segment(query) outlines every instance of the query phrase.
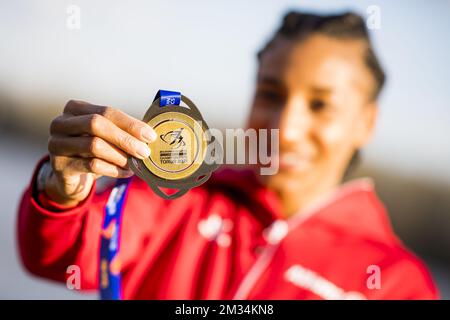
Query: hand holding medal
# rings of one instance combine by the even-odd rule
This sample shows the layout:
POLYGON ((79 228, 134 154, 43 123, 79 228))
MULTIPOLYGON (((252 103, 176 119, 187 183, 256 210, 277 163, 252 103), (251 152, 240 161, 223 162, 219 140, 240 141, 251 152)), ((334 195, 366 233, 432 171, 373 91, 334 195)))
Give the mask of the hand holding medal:
MULTIPOLYGON (((207 181, 213 171, 219 166, 212 159, 221 159, 222 150, 219 144, 214 143, 214 139, 208 131, 208 127, 194 103, 186 97, 177 92, 160 90, 144 117, 144 121, 154 129, 157 134, 156 140, 148 144, 151 151, 150 156, 142 160, 130 155, 128 162, 131 169, 138 177, 146 181, 155 193, 166 199, 174 199, 181 196, 191 189, 207 181), (176 189, 176 193, 168 194, 159 188, 167 188, 176 189), (185 106, 180 105, 183 101, 185 106)), ((116 186, 112 191, 106 205, 102 231, 99 274, 100 294, 102 299, 118 299, 122 297, 119 248, 119 239, 123 209, 126 199, 130 178, 118 179, 116 186)))
POLYGON ((144 121, 157 132, 157 140, 149 144, 151 153, 148 158, 141 160, 131 156, 129 160, 129 166, 137 176, 146 181, 155 193, 166 199, 173 199, 183 195, 192 188, 204 183, 219 165, 211 162, 211 157, 220 158, 222 151, 217 144, 213 144, 214 138, 210 134, 206 123, 194 103, 186 97, 177 92, 160 90, 157 94, 152 105, 144 116, 144 121), (165 188, 177 189, 176 193, 168 194, 162 191, 160 187, 165 188))

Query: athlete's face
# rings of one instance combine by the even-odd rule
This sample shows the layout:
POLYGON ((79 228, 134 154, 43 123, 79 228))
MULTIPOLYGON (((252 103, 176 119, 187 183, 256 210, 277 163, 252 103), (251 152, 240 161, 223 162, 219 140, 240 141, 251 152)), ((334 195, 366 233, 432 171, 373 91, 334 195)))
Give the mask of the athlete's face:
POLYGON ((279 159, 279 172, 275 175, 265 177, 266 182, 276 190, 289 189, 305 190, 305 188, 325 188, 339 183, 355 150, 366 144, 372 132, 377 109, 370 99, 374 86, 374 81, 363 60, 365 44, 361 41, 336 39, 317 34, 297 43, 283 39, 278 39, 275 45, 263 54, 261 59, 257 79, 256 90, 248 125, 252 128, 279 128, 279 158, 276 154, 274 159, 279 159))

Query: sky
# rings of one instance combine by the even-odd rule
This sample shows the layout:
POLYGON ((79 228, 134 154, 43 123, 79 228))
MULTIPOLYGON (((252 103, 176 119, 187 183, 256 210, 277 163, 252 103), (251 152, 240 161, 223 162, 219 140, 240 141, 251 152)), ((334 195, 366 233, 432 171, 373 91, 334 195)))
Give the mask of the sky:
POLYGON ((387 168, 413 175, 429 176, 450 182, 450 40, 450 1, 290 1, 284 0, 260 1, 166 1, 126 1, 102 0, 96 1, 0 0, 0 91, 20 102, 30 112, 37 112, 44 107, 35 101, 55 100, 63 106, 65 101, 72 98, 118 107, 136 116, 142 116, 159 88, 179 90, 196 102, 210 126, 240 127, 244 123, 253 91, 256 63, 255 54, 271 35, 285 12, 290 9, 319 11, 328 13, 350 9, 366 16, 368 7, 375 4, 380 10, 380 29, 371 30, 375 46, 388 75, 387 87, 381 95, 379 121, 374 139, 363 153, 367 159, 387 168), (69 29, 67 24, 71 4, 80 8, 80 29, 69 29))

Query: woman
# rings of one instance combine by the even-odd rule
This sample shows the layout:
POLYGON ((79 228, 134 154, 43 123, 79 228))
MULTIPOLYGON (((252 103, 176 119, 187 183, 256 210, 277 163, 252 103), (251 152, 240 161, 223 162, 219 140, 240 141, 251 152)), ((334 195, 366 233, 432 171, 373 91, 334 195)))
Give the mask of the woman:
MULTIPOLYGON (((123 297, 129 299, 429 299, 438 297, 436 288, 422 262, 404 248, 391 229, 385 210, 375 194, 370 180, 359 180, 340 185, 343 177, 373 133, 377 112, 377 98, 384 82, 385 76, 372 49, 363 19, 351 12, 330 17, 292 12, 286 15, 280 28, 258 56, 259 62, 256 91, 248 123, 249 128, 280 129, 279 153, 274 159, 279 159, 279 171, 276 175, 260 176, 253 170, 221 170, 206 184, 173 201, 164 200, 154 195, 143 181, 133 177, 124 211, 121 235, 120 262, 111 267, 122 273, 123 297)), ((19 216, 19 245, 23 263, 31 273, 64 282, 68 266, 79 265, 82 290, 99 288, 99 244, 104 207, 112 187, 96 191, 95 179, 100 176, 123 177, 132 175, 126 166, 127 153, 142 159, 149 156, 148 144, 155 140, 155 133, 148 125, 115 109, 71 100, 61 116, 53 120, 49 145, 50 155, 40 162, 20 205, 19 216), (42 181, 37 177, 44 163, 51 163, 52 174, 42 181)))

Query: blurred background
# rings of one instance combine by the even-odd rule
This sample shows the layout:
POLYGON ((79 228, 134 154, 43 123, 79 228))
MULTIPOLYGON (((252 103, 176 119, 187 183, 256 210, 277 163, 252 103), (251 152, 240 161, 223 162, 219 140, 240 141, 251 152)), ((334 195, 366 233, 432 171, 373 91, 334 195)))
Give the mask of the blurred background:
POLYGON ((17 256, 15 236, 16 211, 21 194, 29 181, 36 162, 45 154, 49 123, 63 108, 66 101, 73 98, 99 104, 115 106, 141 119, 158 88, 176 89, 186 93, 200 108, 211 127, 228 128, 241 127, 244 123, 253 92, 256 67, 255 54, 272 34, 286 10, 295 9, 329 13, 351 9, 370 19, 374 6, 379 12, 380 24, 371 30, 376 49, 388 74, 388 84, 381 97, 381 110, 376 135, 369 147, 363 150, 363 161, 354 176, 372 176, 375 180, 377 191, 389 210, 394 228, 406 245, 427 262, 444 298, 450 299, 450 93, 449 86, 450 80, 450 1, 312 1, 263 0, 241 1, 132 1, 104 0, 98 1, 0 0, 0 291, 1 299, 64 299, 97 298, 95 293, 84 295, 70 291, 63 286, 32 277, 23 270, 17 256))

